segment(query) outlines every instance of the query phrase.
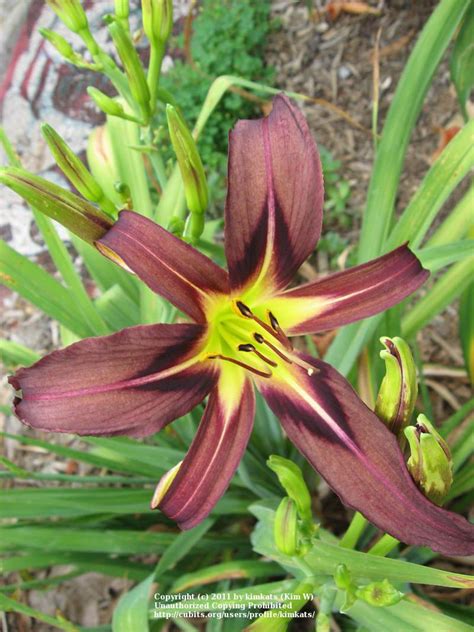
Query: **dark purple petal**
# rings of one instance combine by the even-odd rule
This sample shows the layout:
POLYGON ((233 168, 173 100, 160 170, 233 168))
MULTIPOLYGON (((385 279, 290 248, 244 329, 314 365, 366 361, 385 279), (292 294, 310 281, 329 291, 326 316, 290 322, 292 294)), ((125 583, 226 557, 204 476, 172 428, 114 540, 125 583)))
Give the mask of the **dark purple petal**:
POLYGON ((284 288, 300 266, 313 250, 320 236, 323 201, 323 184, 321 166, 316 146, 303 116, 287 97, 280 95, 274 98, 272 113, 264 119, 238 121, 229 138, 228 190, 225 214, 225 244, 232 289, 239 291, 252 282, 260 284, 267 292, 284 288))
POLYGON ((186 456, 170 486, 158 504, 152 504, 178 523, 182 529, 190 529, 203 520, 210 512, 226 490, 246 448, 253 424, 255 405, 253 385, 239 370, 239 377, 232 383, 223 384, 221 380, 216 388, 212 391, 197 433, 186 456))
POLYGON ((372 261, 281 293, 268 302, 268 309, 277 315, 281 326, 290 335, 313 333, 335 328, 374 315, 395 305, 406 298, 422 285, 429 276, 429 272, 423 269, 420 262, 407 246, 403 245, 387 254, 372 261))
POLYGON ((124 264, 136 274, 154 291, 164 297, 197 322, 205 322, 204 310, 207 303, 212 295, 228 293, 228 273, 191 246, 173 235, 151 220, 131 211, 122 211, 117 222, 96 244, 102 253, 120 264, 124 264))
POLYGON ((216 375, 211 362, 198 362, 196 356, 202 344, 205 328, 199 325, 182 324, 178 325, 148 325, 129 328, 106 337, 86 339, 61 350, 53 352, 29 368, 19 370, 10 380, 14 388, 23 392, 15 403, 15 413, 25 424, 42 430, 74 433, 82 435, 126 435, 140 437, 157 431, 173 420, 187 413, 206 396, 216 382, 216 375))
POLYGON ((458 515, 440 508, 425 498, 412 481, 395 437, 376 416, 359 398, 348 382, 326 363, 304 356, 300 357, 316 368, 311 377, 303 368, 294 368, 289 372, 286 384, 265 380, 260 381, 259 387, 273 411, 280 419, 290 439, 313 466, 324 478, 345 504, 358 510, 379 528, 407 544, 425 545, 446 555, 468 555, 474 553, 474 526, 458 515))

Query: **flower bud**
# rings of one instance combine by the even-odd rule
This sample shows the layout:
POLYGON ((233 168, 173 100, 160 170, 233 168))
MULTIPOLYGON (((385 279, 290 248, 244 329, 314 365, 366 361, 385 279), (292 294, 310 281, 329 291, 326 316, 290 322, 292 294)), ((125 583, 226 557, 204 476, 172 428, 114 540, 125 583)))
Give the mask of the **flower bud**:
POLYGON ((122 199, 115 189, 115 183, 120 180, 120 174, 118 165, 113 152, 107 124, 93 130, 89 136, 86 152, 87 152, 87 161, 91 172, 94 178, 99 184, 107 197, 117 206, 122 206, 122 199))
POLYGON ((180 217, 174 216, 170 218, 170 220, 167 229, 168 231, 177 236, 180 237, 182 236, 184 231, 185 225, 184 221, 180 217))
POLYGON ((176 465, 163 475, 158 484, 156 488, 150 505, 151 509, 156 509, 159 505, 163 499, 177 474, 182 463, 180 460, 176 465))
POLYGON ((121 103, 120 103, 115 99, 110 97, 91 85, 87 89, 88 94, 92 99, 101 111, 108 115, 117 117, 139 123, 141 122, 135 117, 126 113, 121 103))
POLYGON ((452 461, 449 447, 424 414, 419 414, 416 426, 410 426, 405 429, 405 435, 408 441, 411 454, 407 462, 407 466, 413 479, 424 495, 437 505, 441 505, 451 487, 453 479, 452 470, 452 461))
POLYGON ((298 550, 298 516, 295 502, 290 497, 284 497, 280 503, 275 514, 274 531, 275 542, 277 549, 285 555, 292 556, 296 555, 298 550))
POLYGON ((44 137, 58 165, 64 174, 78 191, 88 200, 99 204, 102 209, 112 217, 116 216, 116 209, 112 202, 106 198, 102 189, 81 161, 62 138, 52 127, 47 124, 43 124, 41 128, 44 137))
POLYGON ((8 167, 0 170, 0 181, 17 193, 34 208, 60 223, 72 232, 87 242, 92 243, 101 238, 109 230, 113 223, 109 216, 85 200, 55 184, 30 173, 23 169, 14 167, 8 167))
POLYGON ((337 587, 341 590, 346 590, 351 589, 353 585, 352 576, 350 571, 346 565, 341 563, 337 565, 336 570, 334 576, 334 580, 337 587))
POLYGON ((178 111, 172 105, 168 104, 166 108, 167 118, 171 141, 177 158, 184 185, 187 206, 192 214, 203 214, 207 208, 208 202, 208 192, 207 183, 202 162, 195 141, 190 132, 183 118, 178 111))
POLYGON ((108 16, 107 22, 109 31, 115 45, 118 54, 122 62, 128 81, 131 93, 139 107, 145 123, 148 122, 151 114, 150 105, 150 94, 145 74, 136 50, 128 33, 118 21, 108 16))
POLYGON ((82 6, 80 0, 47 0, 47 3, 65 25, 73 32, 78 33, 83 30, 88 28, 88 23, 86 15, 82 6))
POLYGON ((371 583, 360 587, 356 590, 356 597, 375 607, 385 607, 394 605, 402 599, 404 595, 400 592, 385 578, 383 581, 371 583))
POLYGON ((44 28, 40 28, 39 31, 42 37, 52 44, 62 57, 69 61, 73 63, 75 62, 78 56, 76 52, 73 49, 71 45, 65 38, 51 30, 44 28))
POLYGON ((403 429, 409 424, 415 406, 418 390, 415 364, 408 344, 401 338, 397 337, 393 338, 384 337, 380 339, 387 349, 380 351, 380 357, 385 360, 386 372, 379 391, 375 407, 375 413, 397 437, 403 445, 404 441, 403 429))
POLYGON ((267 461, 268 467, 277 474, 280 483, 288 495, 296 504, 300 516, 302 520, 312 522, 311 501, 311 497, 299 467, 291 461, 282 457, 275 455, 271 455, 267 461))
POLYGON ((173 22, 173 7, 172 0, 142 0, 142 11, 143 29, 148 39, 153 45, 164 44, 169 37, 172 30, 173 22))

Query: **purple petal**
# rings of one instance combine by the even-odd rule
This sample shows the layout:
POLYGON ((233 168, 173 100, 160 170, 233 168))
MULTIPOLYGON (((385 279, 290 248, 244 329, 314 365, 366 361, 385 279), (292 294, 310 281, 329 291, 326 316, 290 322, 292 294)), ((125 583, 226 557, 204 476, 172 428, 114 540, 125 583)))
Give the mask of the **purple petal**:
POLYGON ((82 435, 126 435, 139 437, 158 431, 172 420, 187 413, 204 398, 214 385, 216 378, 211 362, 198 362, 195 357, 202 344, 205 328, 199 325, 182 324, 178 325, 151 325, 132 327, 106 337, 86 339, 61 350, 53 352, 29 368, 19 370, 10 380, 14 388, 22 391, 22 396, 15 401, 15 413, 25 424, 42 430, 74 433, 82 435))
POLYGON ((284 95, 280 95, 274 98, 272 113, 264 119, 238 121, 229 138, 228 191, 225 214, 225 242, 231 285, 234 290, 240 290, 251 283, 261 284, 268 292, 284 288, 304 261, 314 249, 320 234, 323 202, 323 184, 321 166, 316 146, 303 116, 284 95))
POLYGON ((122 211, 117 222, 96 244, 99 250, 106 256, 130 269, 138 276, 154 291, 164 297, 197 322, 205 322, 204 311, 207 303, 212 295, 229 293, 227 272, 215 264, 208 258, 149 219, 131 211, 122 211))
POLYGON ((185 458, 171 484, 157 506, 168 516, 177 522, 182 529, 190 529, 203 520, 210 512, 226 490, 246 448, 253 424, 255 401, 252 383, 239 371, 238 378, 231 383, 224 384, 222 379, 212 392, 197 433, 185 458))
POLYGON ((375 415, 361 401, 348 382, 326 363, 301 355, 302 360, 314 366, 315 371, 310 377, 304 368, 293 367, 289 372, 286 384, 262 379, 259 387, 273 411, 278 415, 290 439, 313 466, 324 478, 345 504, 358 510, 379 528, 407 544, 425 545, 446 555, 468 555, 474 553, 474 528, 463 517, 434 505, 415 486, 408 471, 395 437, 375 415))
POLYGON ((313 333, 335 328, 373 315, 386 310, 406 298, 422 285, 429 276, 429 272, 423 269, 420 262, 407 246, 403 245, 387 254, 372 261, 281 293, 268 302, 268 309, 278 316, 280 324, 289 335, 313 333))

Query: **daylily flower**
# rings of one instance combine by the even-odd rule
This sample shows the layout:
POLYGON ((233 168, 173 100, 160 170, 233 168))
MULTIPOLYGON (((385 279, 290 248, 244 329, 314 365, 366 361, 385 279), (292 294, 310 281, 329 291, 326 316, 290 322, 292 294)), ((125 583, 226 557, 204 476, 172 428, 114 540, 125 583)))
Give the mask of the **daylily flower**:
POLYGON ((297 270, 314 249, 320 234, 323 203, 323 179, 318 153, 302 114, 283 96, 277 96, 268 118, 239 122, 230 135, 228 192, 225 215, 225 247, 229 272, 142 215, 122 210, 117 222, 95 243, 101 252, 136 274, 141 280, 187 315, 193 323, 135 326, 106 337, 84 340, 51 354, 11 378, 11 384, 23 394, 16 402, 16 413, 22 421, 35 428, 86 435, 127 435, 140 437, 157 431, 185 414, 210 394, 203 418, 187 455, 159 484, 152 503, 186 530, 206 517, 227 488, 249 440, 255 411, 254 388, 259 389, 292 441, 346 504, 359 510, 378 527, 407 543, 428 546, 451 555, 473 552, 473 531, 466 519, 435 506, 414 485, 394 436, 362 402, 347 381, 326 363, 295 350, 288 337, 331 329, 385 310, 410 295, 429 275, 405 245, 371 262, 295 288, 286 289, 297 270))

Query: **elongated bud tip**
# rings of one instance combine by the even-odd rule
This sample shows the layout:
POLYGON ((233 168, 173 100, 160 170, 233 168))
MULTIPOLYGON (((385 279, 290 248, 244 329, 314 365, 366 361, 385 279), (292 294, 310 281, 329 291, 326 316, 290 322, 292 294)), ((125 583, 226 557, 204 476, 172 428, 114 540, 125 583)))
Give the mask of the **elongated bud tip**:
POLYGON ((88 28, 88 23, 86 15, 82 6, 80 0, 47 0, 47 3, 65 25, 73 32, 78 33, 83 30, 88 28))
POLYGON ((22 168, 8 167, 0 170, 0 183, 4 184, 20 195, 25 201, 37 210, 57 221, 81 238, 89 243, 93 243, 105 235, 114 222, 108 215, 85 200, 65 189, 38 176, 32 174, 22 168))
POLYGON ((62 57, 69 61, 76 61, 77 55, 71 45, 65 38, 51 30, 44 28, 40 28, 39 31, 42 37, 52 44, 62 57))
POLYGON ((142 13, 143 29, 147 37, 152 45, 163 45, 167 40, 171 33, 173 25, 173 7, 172 0, 142 0, 142 13))
POLYGON ((120 116, 124 114, 124 110, 121 104, 112 98, 108 96, 93 86, 89 86, 87 89, 87 93, 95 103, 105 114, 113 116, 120 116))
POLYGON ((310 494, 303 477, 301 470, 295 463, 277 455, 271 455, 267 461, 268 466, 277 476, 280 483, 288 495, 296 504, 298 511, 302 520, 312 523, 311 498, 310 494))
POLYGON ((385 362, 386 373, 384 377, 376 400, 375 411, 377 415, 397 437, 402 445, 404 441, 403 429, 410 423, 416 401, 418 392, 416 372, 416 368, 410 348, 402 338, 396 337, 392 338, 383 337, 379 339, 386 348, 380 352, 380 356, 385 362))
POLYGON ((166 112, 169 132, 172 145, 177 158, 179 167, 184 185, 187 206, 192 214, 202 215, 206 210, 208 203, 208 187, 203 165, 198 151, 196 143, 182 116, 177 109, 170 104, 166 104, 166 112))
POLYGON ((437 505, 442 504, 451 487, 453 479, 452 468, 452 460, 449 446, 437 431, 425 415, 419 414, 416 426, 410 426, 404 430, 410 449, 410 456, 407 462, 407 466, 413 479, 424 495, 437 505))

